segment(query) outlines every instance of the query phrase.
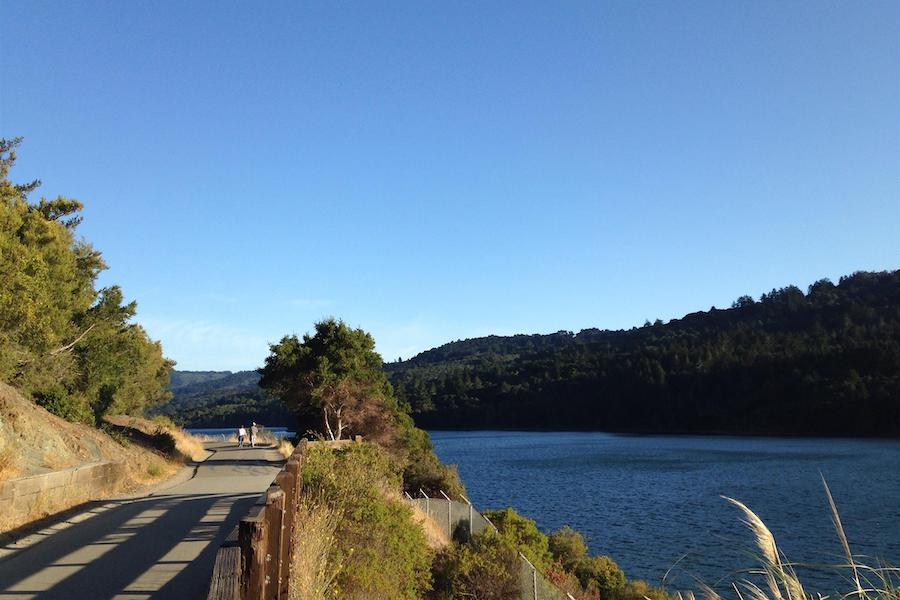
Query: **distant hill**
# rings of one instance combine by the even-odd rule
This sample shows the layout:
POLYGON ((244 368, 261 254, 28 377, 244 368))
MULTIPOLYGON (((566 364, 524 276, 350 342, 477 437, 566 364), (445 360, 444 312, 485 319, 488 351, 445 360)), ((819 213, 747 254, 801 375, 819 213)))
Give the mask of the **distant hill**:
POLYGON ((174 391, 190 385, 200 384, 215 381, 234 374, 230 371, 173 371, 170 374, 170 383, 169 387, 170 391, 174 391))
POLYGON ((170 377, 170 391, 180 396, 196 395, 214 391, 220 393, 231 392, 252 391, 258 389, 259 374, 255 371, 241 371, 237 372, 225 371, 173 371, 170 377))
POLYGON ((173 371, 170 376, 170 390, 173 396, 170 401, 153 409, 152 414, 162 414, 187 427, 234 427, 254 421, 270 426, 293 425, 296 419, 286 411, 278 400, 266 397, 258 386, 259 376, 255 371, 173 371))
POLYGON ((384 365, 399 397, 409 403, 418 426, 429 428, 510 428, 602 430, 632 432, 675 432, 900 436, 900 271, 874 273, 860 272, 842 278, 837 285, 823 279, 810 285, 806 294, 794 285, 771 291, 757 300, 743 295, 729 309, 698 312, 667 322, 646 323, 643 327, 616 331, 592 329, 543 335, 492 336, 453 342, 422 353, 409 360, 384 365))

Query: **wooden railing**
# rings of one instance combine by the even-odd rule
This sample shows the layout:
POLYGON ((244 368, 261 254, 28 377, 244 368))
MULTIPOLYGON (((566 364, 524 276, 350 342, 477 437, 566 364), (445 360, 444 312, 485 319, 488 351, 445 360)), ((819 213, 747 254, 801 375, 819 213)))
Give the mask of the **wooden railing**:
POLYGON ((293 537, 301 487, 301 470, 307 447, 307 441, 302 439, 273 482, 247 516, 243 518, 218 551, 211 580, 208 600, 285 600, 288 596, 290 568, 293 552, 293 537))

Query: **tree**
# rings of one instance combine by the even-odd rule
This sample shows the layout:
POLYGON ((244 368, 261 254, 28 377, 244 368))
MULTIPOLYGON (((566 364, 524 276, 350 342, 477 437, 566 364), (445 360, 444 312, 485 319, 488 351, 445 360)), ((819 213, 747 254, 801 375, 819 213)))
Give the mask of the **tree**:
POLYGON ((67 418, 88 421, 98 419, 109 410, 138 413, 146 406, 167 399, 168 374, 173 363, 164 359, 160 345, 149 338, 141 327, 131 322, 136 312, 135 302, 125 303, 117 285, 97 290, 96 279, 106 267, 101 254, 86 241, 76 238, 74 231, 81 221, 82 202, 60 196, 53 200, 41 198, 37 204, 28 201, 28 195, 41 184, 36 180, 26 184, 14 184, 7 178, 22 139, 0 140, 0 282, 0 380, 16 385, 67 418))
POLYGON ((455 468, 441 463, 434 453, 428 434, 415 426, 408 412, 408 405, 397 400, 384 372, 381 357, 375 350, 375 342, 371 335, 361 329, 348 327, 343 321, 329 318, 315 324, 315 333, 299 338, 295 335, 284 336, 279 343, 270 345, 270 353, 261 369, 259 385, 271 396, 278 397, 303 421, 313 415, 320 424, 322 434, 336 440, 348 433, 362 435, 386 449, 399 463, 406 489, 415 492, 422 489, 436 494, 439 490, 458 495, 465 492, 455 468))
POLYGON ((342 321, 329 318, 315 324, 315 335, 304 334, 302 340, 295 335, 283 337, 279 343, 270 345, 270 354, 260 372, 260 387, 279 397, 297 412, 301 414, 311 411, 320 412, 323 433, 333 440, 340 440, 349 426, 351 432, 370 436, 388 433, 392 425, 392 391, 381 368, 382 362, 380 355, 374 350, 375 342, 371 335, 360 329, 353 329, 342 321))

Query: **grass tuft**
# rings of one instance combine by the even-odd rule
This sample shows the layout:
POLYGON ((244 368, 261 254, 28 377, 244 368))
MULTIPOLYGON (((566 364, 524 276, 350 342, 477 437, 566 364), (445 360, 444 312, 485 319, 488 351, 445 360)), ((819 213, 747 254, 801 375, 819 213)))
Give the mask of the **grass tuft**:
MULTIPOLYGON (((722 497, 740 509, 744 516, 743 521, 754 534, 756 545, 759 550, 759 568, 750 572, 762 576, 766 583, 765 589, 748 579, 731 584, 736 600, 826 600, 830 596, 814 595, 806 592, 792 564, 779 551, 772 533, 751 509, 738 500, 722 497)), ((898 585, 900 570, 886 564, 868 565, 852 553, 836 504, 827 483, 823 477, 823 484, 828 501, 834 526, 845 555, 846 564, 834 565, 835 570, 849 571, 848 579, 853 585, 853 590, 836 595, 833 600, 900 600, 898 585)), ((722 600, 721 596, 709 586, 700 582, 701 593, 709 600, 722 600)))

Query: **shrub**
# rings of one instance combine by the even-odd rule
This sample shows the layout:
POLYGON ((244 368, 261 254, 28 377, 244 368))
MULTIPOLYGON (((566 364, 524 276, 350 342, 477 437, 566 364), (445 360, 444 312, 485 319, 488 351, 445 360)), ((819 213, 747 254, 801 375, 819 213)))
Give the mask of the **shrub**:
POLYGON ((100 429, 110 436, 114 441, 127 448, 131 445, 131 440, 121 429, 103 421, 100 425, 100 429))
POLYGON ((548 541, 549 550, 555 559, 568 571, 574 571, 576 567, 588 554, 588 549, 583 537, 580 533, 569 526, 564 527, 550 535, 548 541))
POLYGON ((79 422, 93 425, 95 422, 94 417, 89 407, 78 397, 70 394, 65 388, 57 386, 34 393, 36 403, 52 413, 70 422, 79 422))
POLYGON ((158 428, 170 430, 176 430, 181 429, 174 422, 171 418, 165 415, 154 415, 151 420, 158 428))
POLYGON ((440 462, 433 450, 433 445, 427 432, 414 426, 411 418, 404 413, 398 417, 402 434, 399 438, 399 448, 389 449, 393 454, 404 457, 403 481, 405 489, 414 495, 421 489, 431 495, 437 495, 440 490, 453 497, 458 498, 466 492, 455 465, 446 465, 440 462))
POLYGON ((519 514, 511 508, 497 511, 488 511, 484 514, 492 521, 499 531, 499 536, 529 560, 557 586, 578 598, 608 598, 618 600, 644 600, 640 594, 645 593, 652 600, 662 600, 669 597, 663 589, 651 588, 641 581, 631 582, 627 585, 624 573, 614 561, 606 556, 589 556, 587 546, 582 535, 570 527, 564 527, 549 536, 541 532, 534 521, 519 514))
POLYGON ((460 481, 455 465, 442 464, 434 455, 423 455, 419 460, 412 460, 403 471, 404 488, 412 494, 416 494, 420 488, 429 495, 437 496, 441 490, 455 499, 466 493, 460 481))
POLYGON ((167 456, 174 456, 177 450, 177 443, 174 437, 171 433, 160 428, 158 428, 152 438, 152 443, 154 447, 167 456))
POLYGON ((90 408, 94 418, 94 422, 102 425, 104 416, 109 412, 115 402, 116 387, 108 385, 102 385, 99 390, 96 397, 91 404, 90 408))
POLYGON ((626 579, 623 571, 609 556, 596 556, 590 557, 584 556, 578 562, 574 570, 579 582, 586 590, 599 592, 602 598, 612 597, 618 594, 625 585, 626 579))
POLYGON ((615 600, 673 600, 673 596, 661 588, 650 586, 647 582, 640 580, 629 580, 625 585, 614 592, 611 597, 615 600))
POLYGON ((163 470, 162 466, 158 463, 150 463, 147 467, 147 473, 152 477, 158 477, 163 474, 163 470))
POLYGON ((545 570, 553 564, 553 558, 550 553, 548 537, 538 529, 535 521, 519 515, 512 507, 496 511, 488 511, 484 513, 498 529, 500 536, 506 540, 541 570, 545 570))
POLYGON ((434 600, 451 600, 470 597, 482 600, 511 600, 519 598, 519 587, 518 576, 519 562, 516 548, 510 541, 489 529, 474 536, 470 544, 454 544, 446 548, 436 556, 433 566, 433 589, 429 597, 434 600))
POLYGON ((325 598, 417 598, 429 589, 432 554, 421 527, 413 521, 411 509, 398 498, 401 485, 400 465, 384 451, 372 444, 363 443, 336 450, 320 447, 311 448, 304 463, 303 472, 304 493, 336 515, 333 542, 328 551, 327 566, 335 572, 332 588, 325 598))

